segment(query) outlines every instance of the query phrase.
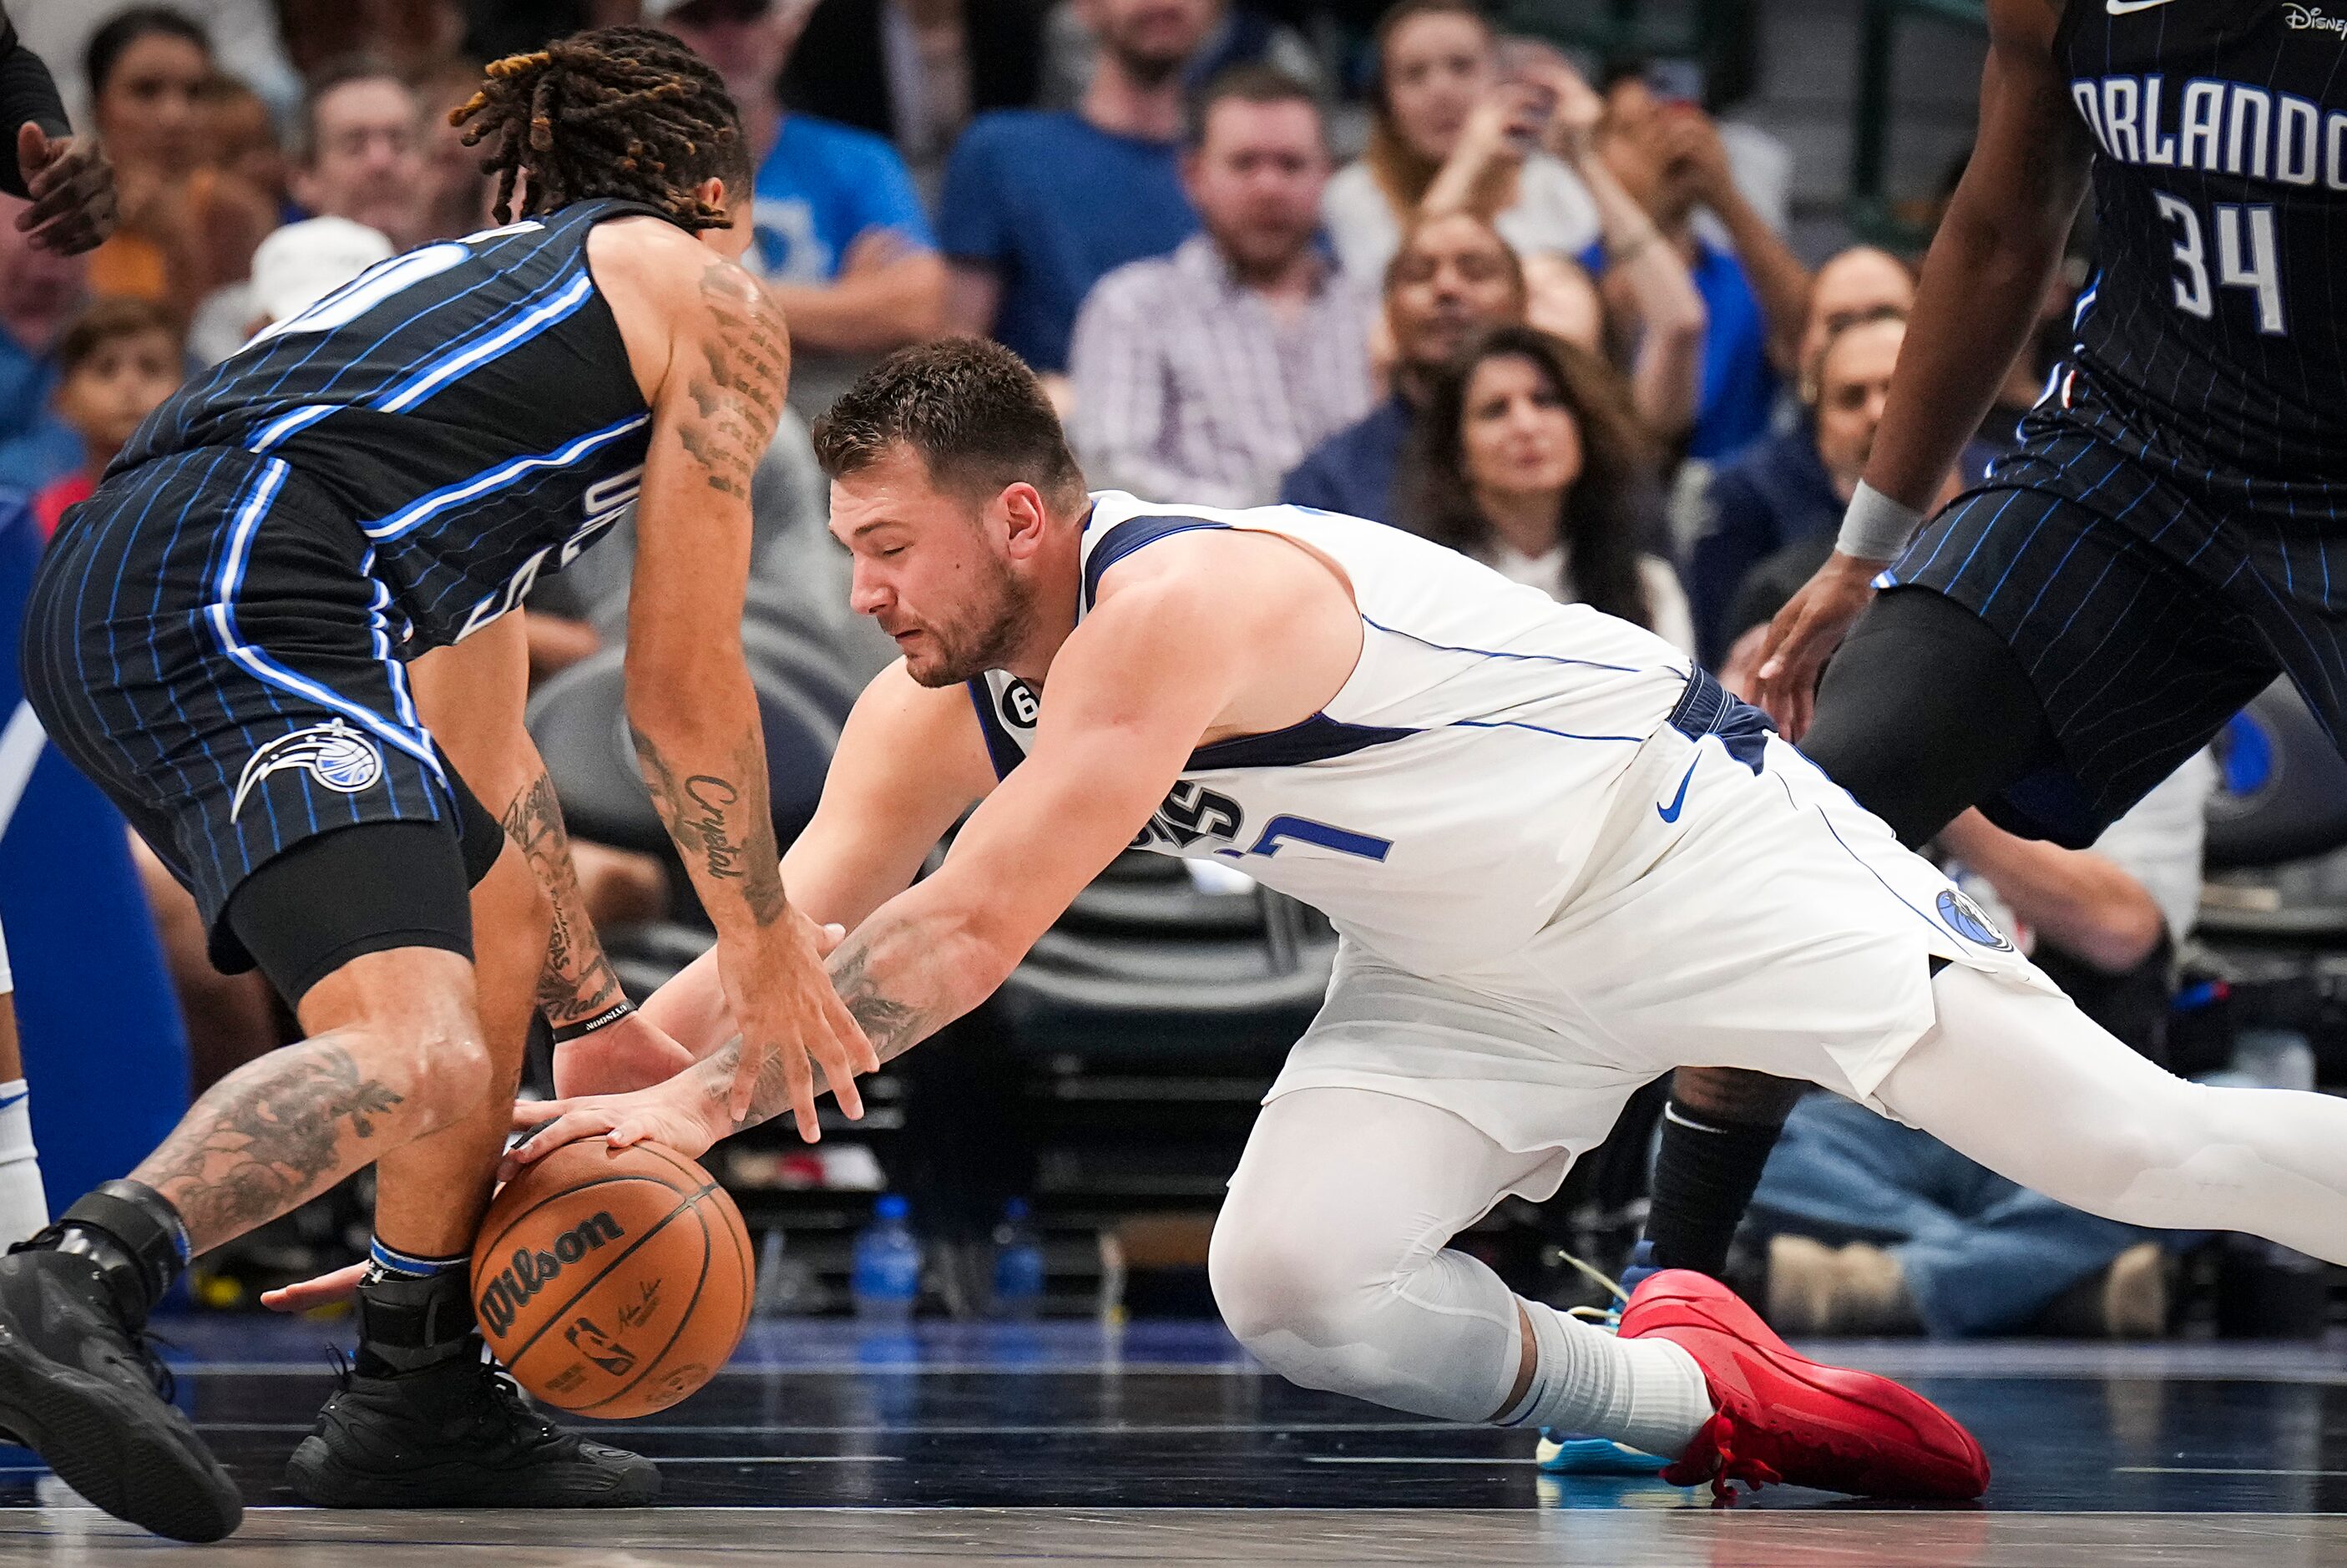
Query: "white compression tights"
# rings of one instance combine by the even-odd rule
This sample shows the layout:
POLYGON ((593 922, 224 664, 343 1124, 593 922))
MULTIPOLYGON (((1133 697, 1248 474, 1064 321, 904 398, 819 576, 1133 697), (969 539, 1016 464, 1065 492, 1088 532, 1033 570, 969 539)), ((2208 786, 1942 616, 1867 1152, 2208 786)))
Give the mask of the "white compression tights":
POLYGON ((2093 1023, 2066 999, 2020 988, 1961 967, 1950 967, 1932 982, 1939 1021, 1890 1073, 1875 1094, 1901 1118, 2000 1174, 2064 1203, 2116 1220, 2152 1227, 2237 1231, 2258 1235, 2332 1263, 2347 1263, 2347 1100, 2315 1093, 2198 1085, 2158 1069, 2093 1023))
POLYGON ((1569 1426, 1674 1457, 1712 1411, 1700 1371, 1683 1349, 1664 1340, 1622 1341, 1536 1303, 1520 1302, 1485 1265, 1444 1245, 1553 1156, 1509 1153, 1453 1113, 1395 1096, 1352 1089, 1314 1088, 1286 1094, 1265 1107, 1230 1186, 1213 1239, 1209 1270, 1217 1304, 1233 1332, 1272 1369, 1306 1387, 1340 1391, 1413 1413, 1456 1420, 1569 1426), (1533 1327, 1532 1388, 1522 1400, 1510 1399, 1524 1362, 1520 1321, 1533 1327))

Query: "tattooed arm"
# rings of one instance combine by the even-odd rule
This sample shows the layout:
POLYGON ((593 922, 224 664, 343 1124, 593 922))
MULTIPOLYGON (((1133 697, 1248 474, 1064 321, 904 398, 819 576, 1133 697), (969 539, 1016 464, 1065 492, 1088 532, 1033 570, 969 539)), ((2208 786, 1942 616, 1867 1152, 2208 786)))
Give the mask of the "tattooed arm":
POLYGON ((522 852, 554 906, 546 965, 537 996, 538 1011, 558 1030, 596 1016, 623 999, 624 992, 588 916, 559 805, 550 776, 541 767, 533 781, 514 798, 502 817, 506 835, 522 852))
MULTIPOLYGON (((852 929, 911 882, 947 829, 995 785, 995 776, 971 703, 961 688, 930 689, 916 684, 899 661, 880 671, 868 684, 846 721, 815 815, 782 860, 782 875, 794 902, 812 920, 852 929), (907 758, 921 758, 920 766, 905 766, 907 758)), ((694 961, 644 1002, 642 1015, 698 1059, 731 1044, 736 1034, 712 952, 694 961)))
POLYGON ((589 261, 618 319, 654 416, 637 513, 637 546, 625 661, 630 732, 653 801, 716 931, 723 989, 746 1040, 735 1102, 746 1107, 756 1072, 774 1055, 793 1093, 802 1136, 816 1137, 814 1066, 819 1066, 844 1111, 861 1114, 852 1076, 877 1063, 826 981, 813 941, 816 928, 787 903, 778 867, 758 709, 739 633, 751 555, 750 480, 779 420, 791 357, 784 321, 749 274, 669 225, 607 224, 590 241, 589 261))
MULTIPOLYGON (((408 666, 419 710, 444 754, 480 800, 498 816, 507 836, 522 854, 551 905, 548 947, 534 998, 538 1009, 556 1029, 595 1017, 625 998, 589 917, 552 782, 524 723, 528 663, 527 629, 521 614, 508 614, 456 644, 432 651, 408 666)), ((555 1050, 557 1094, 616 1092, 661 1081, 692 1061, 690 1053, 641 1016, 629 1016, 555 1050)))
MULTIPOLYGON (((989 995, 1083 887, 1135 838, 1255 657, 1254 646, 1218 618, 1214 594, 1178 583, 1124 589, 1104 597, 1056 657, 1032 752, 970 815, 940 870, 889 899, 852 931, 828 961, 833 982, 882 1061, 900 1054, 989 995)), ((776 1071, 762 1069, 745 1114, 726 1095, 742 1059, 732 1043, 675 1080, 638 1094, 528 1108, 528 1119, 558 1119, 518 1153, 521 1164, 566 1141, 605 1133, 622 1143, 651 1136, 690 1153, 789 1108, 788 1085, 776 1071)), ((905 751, 892 760, 902 772, 932 767, 928 754, 905 751)), ((1177 554, 1173 542, 1133 559, 1177 554)))

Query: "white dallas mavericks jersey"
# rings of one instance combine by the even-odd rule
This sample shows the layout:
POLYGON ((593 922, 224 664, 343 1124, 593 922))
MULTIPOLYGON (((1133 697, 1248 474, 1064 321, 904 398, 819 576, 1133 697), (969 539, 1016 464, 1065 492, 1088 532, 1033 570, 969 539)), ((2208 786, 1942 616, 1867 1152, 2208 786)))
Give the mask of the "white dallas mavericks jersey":
MULTIPOLYGON (((1349 579, 1365 634, 1358 665, 1321 712, 1280 732, 1201 745, 1134 846, 1182 857, 1216 859, 1325 912, 1343 935, 1422 975, 1473 966, 1525 941, 1559 912, 1583 866, 1617 783, 1646 740, 1669 724, 1689 733, 1718 733, 1735 753, 1762 743, 1759 715, 1727 696, 1672 646, 1641 628, 1583 606, 1561 605, 1464 556, 1382 524, 1286 506, 1243 509, 1155 507, 1121 491, 1096 494, 1082 541, 1081 618, 1109 566, 1161 538, 1194 529, 1239 528, 1296 538, 1336 562, 1349 579)), ((1040 706, 1036 691, 1017 677, 995 671, 969 683, 998 774, 1024 757, 1040 706)))

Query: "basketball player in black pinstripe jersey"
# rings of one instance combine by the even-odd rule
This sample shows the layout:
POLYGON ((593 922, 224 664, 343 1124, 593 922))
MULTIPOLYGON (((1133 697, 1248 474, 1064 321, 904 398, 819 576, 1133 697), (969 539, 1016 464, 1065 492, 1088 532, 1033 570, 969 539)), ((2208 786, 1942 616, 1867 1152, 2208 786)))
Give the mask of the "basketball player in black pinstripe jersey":
POLYGON ((658 1490, 650 1461, 553 1428, 482 1359, 466 1259, 503 1142, 531 1002, 583 1032, 631 1012, 609 972, 579 971, 580 927, 548 926, 546 892, 576 894, 549 787, 521 721, 527 667, 516 606, 539 574, 562 569, 636 503, 640 546, 630 600, 628 718, 655 800, 713 925, 751 1035, 802 1078, 812 1133, 812 1058, 854 1105, 851 1069, 876 1067, 778 877, 756 704, 737 635, 750 553, 749 476, 774 433, 788 376, 787 327, 736 260, 749 241, 749 164, 723 82, 663 34, 613 27, 496 63, 464 115, 500 177, 500 227, 392 259, 265 333, 157 410, 58 529, 26 610, 25 690, 56 744, 102 787, 198 897, 221 967, 261 968, 295 1008, 307 1037, 216 1083, 128 1180, 107 1183, 0 1263, 0 1423, 100 1508, 181 1540, 218 1539, 241 1517, 237 1488, 150 1378, 144 1319, 191 1257, 281 1214, 367 1163, 380 1167, 373 1261, 363 1285, 357 1363, 288 1467, 295 1491, 330 1506, 549 1507, 645 1503, 658 1490))
MULTIPOLYGON (((1887 411, 1835 554, 1775 621, 1760 669, 1761 701, 1808 753, 1913 845, 1973 804, 2007 829, 2080 847, 2214 735, 2232 713, 2280 674, 2291 680, 2338 740, 2347 733, 2347 14, 2286 0, 1992 0, 1977 147, 1931 251, 1887 411), (1918 532, 1915 524, 2019 350, 2089 183, 2098 222, 2098 275, 2079 303, 2074 351, 2021 427, 2022 446, 1918 532)), ((1636 1262, 1718 1271, 1793 1091, 1749 1074, 1681 1069, 1665 1127, 1647 1239, 1636 1262)))

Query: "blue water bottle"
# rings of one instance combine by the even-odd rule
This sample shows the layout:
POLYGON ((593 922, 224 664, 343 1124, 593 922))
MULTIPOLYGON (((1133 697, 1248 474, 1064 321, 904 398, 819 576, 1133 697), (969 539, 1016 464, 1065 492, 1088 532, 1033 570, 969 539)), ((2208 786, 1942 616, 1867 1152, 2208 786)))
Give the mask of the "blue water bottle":
POLYGON ((1046 1263, 1040 1238, 1030 1221, 1029 1205, 1023 1199, 1012 1198, 1006 1205, 1004 1219, 994 1232, 993 1306, 996 1316, 1020 1321, 1038 1316, 1045 1288, 1046 1263))
POLYGON ((854 1251, 850 1285, 856 1313, 859 1318, 901 1324, 909 1319, 918 1298, 921 1275, 921 1248, 907 1223, 910 1206, 902 1195, 884 1194, 876 1204, 876 1220, 858 1235, 854 1251))

